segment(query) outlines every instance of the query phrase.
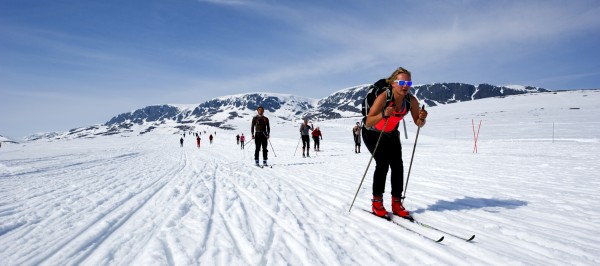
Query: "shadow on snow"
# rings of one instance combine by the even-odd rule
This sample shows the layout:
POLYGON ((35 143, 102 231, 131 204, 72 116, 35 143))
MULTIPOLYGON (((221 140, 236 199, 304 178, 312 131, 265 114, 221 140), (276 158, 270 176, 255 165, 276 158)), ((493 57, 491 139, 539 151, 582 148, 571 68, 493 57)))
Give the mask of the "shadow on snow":
POLYGON ((515 209, 519 207, 528 205, 526 201, 506 199, 498 199, 480 198, 464 197, 466 198, 456 199, 453 201, 440 200, 424 209, 418 209, 412 212, 415 213, 422 213, 426 211, 438 211, 436 212, 449 211, 468 210, 473 209, 483 209, 488 212, 499 212, 503 209, 515 209))

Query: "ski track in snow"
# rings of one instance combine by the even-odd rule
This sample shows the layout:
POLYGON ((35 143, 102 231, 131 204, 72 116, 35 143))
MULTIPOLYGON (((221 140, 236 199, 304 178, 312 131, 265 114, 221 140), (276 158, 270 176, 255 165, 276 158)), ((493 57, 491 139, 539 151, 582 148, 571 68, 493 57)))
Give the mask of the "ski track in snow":
MULTIPOLYGON (((567 92, 559 94, 541 94, 475 101, 429 108, 428 125, 421 130, 409 183, 405 205, 418 220, 464 237, 477 235, 472 244, 447 235, 442 243, 434 243, 359 209, 370 209, 373 162, 360 189, 352 213, 348 210, 370 156, 364 145, 360 154, 354 154, 350 129, 356 122, 351 118, 318 123, 326 136, 321 144, 323 151, 301 159, 301 147, 297 149, 297 124, 274 123, 269 156, 273 168, 258 168, 253 165, 253 142, 247 142, 245 150, 240 150, 233 139, 236 132, 219 130, 213 145, 204 140, 199 150, 189 136, 181 149, 176 134, 161 132, 126 138, 118 136, 62 141, 4 145, 0 151, 0 265, 282 265, 375 265, 380 264, 473 265, 600 265, 600 242, 597 238, 600 222, 598 165, 600 151, 599 92, 567 92), (475 155, 471 118, 483 121, 475 155), (553 122, 560 122, 554 139, 550 130, 553 122), (565 111, 575 102, 582 110, 565 111)), ((408 120, 409 139, 402 138, 405 181, 416 129, 408 120)), ((445 234, 406 222, 405 226, 436 239, 445 234)), ((383 202, 390 211, 389 180, 383 202)))

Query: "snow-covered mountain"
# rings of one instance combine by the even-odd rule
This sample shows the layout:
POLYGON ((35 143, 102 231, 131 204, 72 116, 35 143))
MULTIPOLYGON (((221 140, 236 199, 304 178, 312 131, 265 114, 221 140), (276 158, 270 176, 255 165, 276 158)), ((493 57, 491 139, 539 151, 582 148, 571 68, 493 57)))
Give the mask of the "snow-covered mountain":
POLYGON ((0 136, 0 142, 7 143, 17 143, 11 139, 8 138, 1 135, 0 136))
MULTIPOLYGON (((304 118, 308 118, 312 120, 325 120, 355 117, 360 116, 361 102, 368 90, 370 83, 340 90, 322 99, 313 99, 286 94, 264 93, 252 93, 233 95, 216 98, 198 105, 181 105, 169 104, 150 106, 117 115, 104 124, 78 128, 62 133, 46 133, 29 136, 25 140, 88 138, 92 137, 118 134, 133 135, 145 134, 159 127, 166 127, 171 128, 174 134, 187 131, 196 131, 203 127, 214 127, 224 129, 238 129, 236 125, 243 121, 247 122, 256 114, 256 110, 259 105, 263 106, 269 118, 275 121, 292 121, 304 118)), ((486 98, 529 93, 548 92, 544 89, 535 87, 515 85, 507 86, 497 86, 486 84, 475 85, 460 83, 436 83, 432 84, 418 85, 411 88, 411 92, 421 101, 429 106, 434 106, 486 98)))

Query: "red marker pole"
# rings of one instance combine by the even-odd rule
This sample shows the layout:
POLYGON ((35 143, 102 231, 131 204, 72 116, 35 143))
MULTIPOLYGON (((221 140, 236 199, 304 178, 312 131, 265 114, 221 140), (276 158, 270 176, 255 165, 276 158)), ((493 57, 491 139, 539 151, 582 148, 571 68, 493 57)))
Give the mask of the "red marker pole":
POLYGON ((480 130, 482 122, 480 119, 480 121, 477 132, 475 132, 474 127, 474 121, 472 118, 472 123, 474 138, 474 146, 473 153, 477 153, 477 145, 478 137, 480 130))

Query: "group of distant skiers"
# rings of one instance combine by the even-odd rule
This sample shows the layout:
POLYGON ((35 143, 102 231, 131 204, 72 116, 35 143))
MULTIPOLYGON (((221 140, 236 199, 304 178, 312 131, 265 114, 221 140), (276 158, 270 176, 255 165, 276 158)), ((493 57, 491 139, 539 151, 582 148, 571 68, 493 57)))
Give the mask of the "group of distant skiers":
MULTIPOLYGON (((197 146, 198 150, 200 147, 201 139, 200 137, 201 133, 191 133, 190 131, 189 135, 195 134, 197 146)), ((180 146, 183 147, 184 139, 186 137, 186 133, 183 133, 181 138, 180 139, 180 146)), ((213 141, 213 134, 209 134, 209 141, 211 145, 213 141)), ((216 132, 213 133, 216 135, 216 132)), ((203 132, 206 133, 206 131, 203 132)))
POLYGON ((239 134, 236 136, 237 144, 240 145, 240 149, 245 149, 245 137, 243 133, 242 132, 241 137, 239 134))
MULTIPOLYGON (((360 153, 361 144, 363 140, 376 164, 373 176, 372 195, 372 213, 381 217, 387 216, 388 212, 383 205, 383 197, 386 181, 387 172, 391 169, 391 201, 392 213, 405 218, 410 217, 410 213, 402 206, 403 196, 404 172, 402 156, 402 149, 399 137, 399 123, 408 113, 419 128, 425 125, 427 113, 424 109, 419 108, 419 103, 415 96, 409 93, 412 85, 411 72, 401 67, 393 72, 387 79, 381 79, 372 85, 368 93, 375 92, 369 103, 363 105, 363 119, 352 128, 355 153, 360 153)), ((269 119, 264 114, 264 106, 258 106, 257 115, 252 118, 251 125, 251 136, 255 143, 254 161, 257 166, 267 166, 270 129, 269 119), (263 165, 259 165, 259 155, 262 148, 263 165)), ((319 127, 315 127, 305 118, 299 129, 303 157, 310 157, 310 135, 313 139, 315 152, 320 151, 320 140, 322 140, 322 133, 319 127)), ((243 133, 236 136, 237 144, 244 150, 245 137, 243 133)), ((200 139, 197 134, 197 144, 200 148, 200 139)), ((213 136, 208 137, 212 143, 213 136)), ((180 144, 183 145, 183 137, 180 144)))
POLYGON ((301 138, 303 145, 302 150, 303 148, 303 157, 310 157, 310 145, 309 130, 312 130, 311 134, 314 142, 314 151, 318 152, 319 150, 320 152, 320 140, 322 140, 322 133, 319 127, 315 128, 312 124, 308 126, 308 119, 304 119, 304 121, 301 125, 299 130, 301 134, 301 138))
MULTIPOLYGON (((264 107, 260 105, 257 109, 257 115, 253 117, 251 124, 251 136, 254 140, 256 145, 254 156, 256 166, 260 166, 259 156, 262 148, 263 162, 262 166, 268 166, 268 147, 270 131, 270 126, 269 119, 264 114, 264 107)), ((310 146, 309 131, 312 131, 311 134, 314 141, 314 149, 316 152, 320 151, 320 140, 322 140, 322 133, 319 127, 315 128, 312 124, 308 125, 308 119, 304 119, 304 123, 301 125, 299 130, 303 144, 303 157, 310 157, 310 146)), ((240 135, 236 135, 236 142, 240 147, 241 149, 245 149, 245 137, 243 133, 240 135)), ((200 136, 196 132, 197 145, 200 149, 200 136)), ((180 145, 183 147, 185 132, 180 139, 180 145)), ((212 133, 209 137, 211 145, 213 138, 212 133)))

